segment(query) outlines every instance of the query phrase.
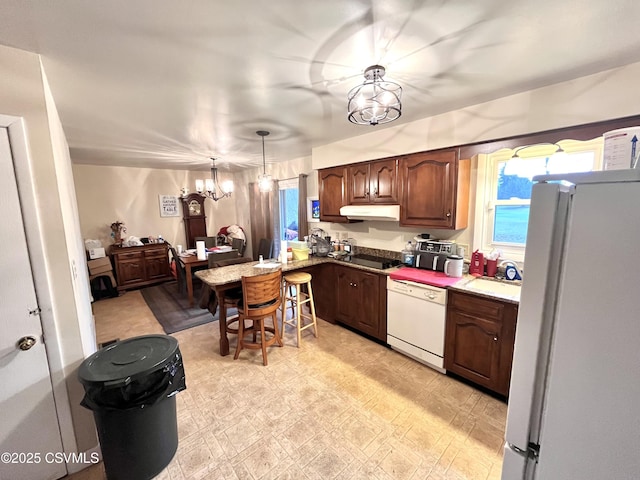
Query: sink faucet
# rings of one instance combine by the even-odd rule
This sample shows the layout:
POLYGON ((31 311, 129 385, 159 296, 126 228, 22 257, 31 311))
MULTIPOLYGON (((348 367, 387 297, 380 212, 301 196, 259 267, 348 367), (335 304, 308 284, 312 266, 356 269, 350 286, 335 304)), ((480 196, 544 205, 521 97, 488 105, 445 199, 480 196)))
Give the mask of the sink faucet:
POLYGON ((516 262, 511 260, 505 259, 498 265, 501 267, 507 266, 509 265, 514 267, 516 271, 520 278, 521 280, 523 277, 523 270, 518 266, 516 262))

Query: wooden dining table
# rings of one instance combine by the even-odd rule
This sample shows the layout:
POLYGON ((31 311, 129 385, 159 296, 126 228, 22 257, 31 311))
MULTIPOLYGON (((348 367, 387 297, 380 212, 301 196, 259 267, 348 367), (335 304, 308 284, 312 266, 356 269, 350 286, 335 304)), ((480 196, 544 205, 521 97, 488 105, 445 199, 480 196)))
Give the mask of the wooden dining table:
MULTIPOLYGON (((203 260, 198 259, 197 255, 191 254, 181 254, 180 259, 184 265, 185 269, 187 289, 187 294, 190 308, 194 305, 193 286, 193 278, 194 268, 208 267, 209 263, 208 258, 203 260)), ((228 250, 220 253, 214 252, 209 252, 208 255, 215 255, 216 258, 223 259, 239 256, 238 250, 228 250)))
POLYGON ((252 262, 196 271, 195 274, 200 280, 211 288, 217 296, 219 313, 220 345, 220 355, 225 356, 229 354, 229 342, 227 334, 227 323, 226 310, 223 306, 226 293, 228 291, 242 286, 242 276, 254 276, 273 272, 281 268, 283 272, 301 269, 329 261, 325 258, 311 257, 307 260, 301 260, 289 262, 283 264, 273 261, 265 261, 261 266, 260 262, 252 262))

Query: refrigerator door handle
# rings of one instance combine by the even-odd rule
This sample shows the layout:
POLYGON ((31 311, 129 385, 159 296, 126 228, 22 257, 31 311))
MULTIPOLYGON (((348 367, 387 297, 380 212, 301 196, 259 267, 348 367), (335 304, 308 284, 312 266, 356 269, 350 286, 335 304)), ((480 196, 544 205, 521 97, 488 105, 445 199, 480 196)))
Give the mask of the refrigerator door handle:
POLYGON ((528 447, 525 451, 516 446, 511 444, 508 445, 513 451, 530 459, 537 462, 539 457, 540 445, 533 443, 529 443, 528 447))

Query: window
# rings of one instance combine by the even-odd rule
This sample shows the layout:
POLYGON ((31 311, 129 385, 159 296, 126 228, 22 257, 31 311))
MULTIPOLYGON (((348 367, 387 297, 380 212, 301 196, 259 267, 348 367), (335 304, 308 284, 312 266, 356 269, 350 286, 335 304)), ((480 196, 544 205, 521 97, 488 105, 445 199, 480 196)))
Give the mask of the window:
POLYGON ((522 261, 524 257, 533 177, 537 175, 590 171, 601 169, 602 159, 602 137, 588 142, 564 141, 559 143, 567 154, 562 156, 554 155, 556 147, 552 145, 536 145, 518 151, 518 158, 512 158, 515 150, 502 150, 493 154, 479 156, 478 167, 476 214, 474 233, 474 250, 479 249, 486 254, 495 249, 501 250, 504 258, 522 261))
POLYGON ((298 238, 298 178, 292 179, 282 180, 278 182, 279 186, 280 232, 280 240, 294 240, 298 238))

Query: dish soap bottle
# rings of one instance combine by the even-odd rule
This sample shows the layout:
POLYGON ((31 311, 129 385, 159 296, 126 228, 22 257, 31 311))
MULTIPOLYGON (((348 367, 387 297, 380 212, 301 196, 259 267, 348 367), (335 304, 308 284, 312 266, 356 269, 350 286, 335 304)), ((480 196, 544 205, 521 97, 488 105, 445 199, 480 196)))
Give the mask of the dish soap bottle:
POLYGON ((405 247, 402 251, 402 263, 407 266, 414 266, 415 262, 415 253, 414 248, 411 241, 408 241, 405 247))

